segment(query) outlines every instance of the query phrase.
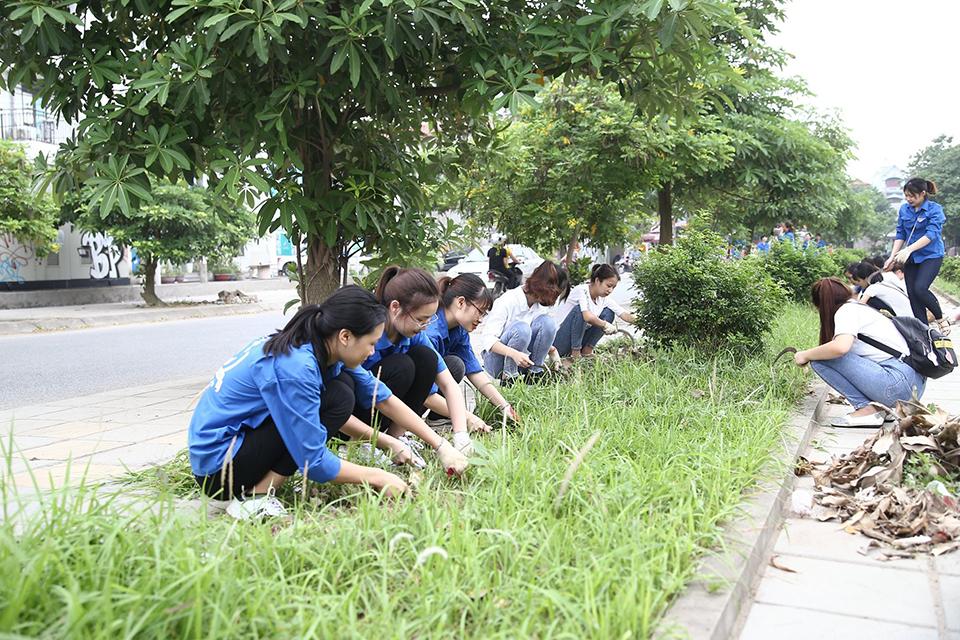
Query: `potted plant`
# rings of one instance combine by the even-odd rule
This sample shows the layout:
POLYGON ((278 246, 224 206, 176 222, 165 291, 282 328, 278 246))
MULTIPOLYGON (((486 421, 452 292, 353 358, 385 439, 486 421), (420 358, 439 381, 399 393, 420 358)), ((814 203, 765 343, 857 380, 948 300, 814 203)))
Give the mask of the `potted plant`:
POLYGON ((234 273, 235 269, 231 259, 219 257, 212 258, 208 266, 208 271, 213 274, 213 280, 221 282, 228 281, 234 278, 234 273))
POLYGON ((176 282, 176 268, 168 262, 163 264, 162 270, 162 274, 160 278, 160 284, 172 284, 176 282))

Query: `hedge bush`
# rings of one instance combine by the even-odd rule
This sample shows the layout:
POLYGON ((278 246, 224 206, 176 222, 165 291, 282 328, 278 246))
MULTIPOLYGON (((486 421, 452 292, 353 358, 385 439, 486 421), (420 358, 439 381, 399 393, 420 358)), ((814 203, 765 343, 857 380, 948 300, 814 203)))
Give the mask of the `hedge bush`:
POLYGON ((845 264, 839 268, 826 252, 810 249, 805 250, 789 241, 771 242, 771 249, 760 258, 760 264, 781 287, 786 295, 794 301, 801 302, 808 300, 812 285, 822 277, 842 275, 845 264))
POLYGON ((643 329, 648 340, 657 345, 688 344, 708 349, 731 347, 753 352, 761 347, 763 335, 768 332, 784 301, 784 296, 772 278, 764 271, 759 260, 724 261, 723 256, 723 239, 698 222, 676 245, 652 254, 637 267, 633 275, 634 282, 641 295, 634 303, 638 326, 643 329))
POLYGON ((960 256, 954 257, 945 257, 942 264, 938 277, 953 283, 960 285, 960 256))
POLYGON ((834 263, 835 271, 831 275, 841 277, 848 264, 854 262, 859 262, 867 257, 867 251, 859 249, 850 249, 839 247, 825 254, 834 263))

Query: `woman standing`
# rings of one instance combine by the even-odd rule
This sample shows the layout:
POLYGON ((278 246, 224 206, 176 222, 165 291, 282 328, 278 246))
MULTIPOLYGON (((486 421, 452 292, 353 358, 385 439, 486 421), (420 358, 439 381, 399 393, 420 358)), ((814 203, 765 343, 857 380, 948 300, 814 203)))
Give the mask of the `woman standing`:
POLYGON ((573 288, 569 297, 560 304, 554 319, 559 326, 553 343, 561 357, 577 357, 590 355, 603 334, 613 334, 617 331, 613 322, 617 316, 631 324, 637 319, 609 297, 621 280, 616 268, 608 264, 595 264, 592 268, 589 280, 573 288))
POLYGON ((548 309, 569 294, 569 276, 552 261, 544 261, 530 276, 522 287, 507 292, 496 300, 480 337, 485 371, 495 377, 501 377, 507 382, 516 380, 523 372, 527 381, 534 382, 544 375, 543 365, 549 354, 559 363, 559 358, 553 343, 558 328, 548 309))
POLYGON ((909 352, 906 342, 889 318, 869 306, 852 300, 852 291, 837 278, 829 277, 814 283, 811 298, 820 315, 820 346, 794 354, 796 365, 803 366, 809 363, 816 374, 848 400, 854 406, 854 411, 833 421, 831 425, 841 427, 877 427, 883 423, 883 415, 869 403, 876 402, 892 407, 899 400, 909 400, 915 387, 918 399, 924 392, 926 379, 905 363, 886 352, 862 340, 860 335, 905 354, 909 352))
MULTIPOLYGON (((371 437, 374 432, 350 415, 356 398, 387 400, 392 393, 360 367, 381 334, 386 314, 374 296, 356 285, 337 291, 321 305, 303 306, 282 330, 253 342, 219 369, 194 410, 189 430, 189 455, 193 473, 202 490, 211 497, 230 500, 226 513, 238 519, 284 515, 287 511, 274 496, 274 490, 298 469, 314 482, 366 483, 391 495, 407 492, 407 485, 394 474, 341 460, 326 447, 328 438, 341 431, 355 437, 371 437)), ((394 462, 413 461, 410 449, 395 438, 378 438, 377 446, 395 452, 394 462)))
MULTIPOLYGON (((510 404, 489 380, 474 353, 469 336, 479 325, 489 312, 493 304, 493 296, 482 280, 474 274, 463 274, 455 278, 444 277, 439 282, 442 305, 437 314, 437 321, 428 325, 424 332, 440 355, 457 384, 465 377, 473 384, 477 391, 489 400, 510 419, 519 422, 519 417, 510 404)), ((435 389, 424 404, 439 416, 450 416, 450 411, 445 399, 435 389)), ((488 426, 479 418, 468 412, 467 421, 472 430, 489 430, 488 426)))
MULTIPOLYGON (((382 411, 381 428, 403 441, 413 443, 404 437, 404 431, 410 431, 432 447, 443 459, 450 458, 446 468, 466 466, 466 456, 472 452, 472 442, 467 432, 465 403, 457 385, 444 362, 423 332, 436 318, 440 295, 436 280, 422 269, 394 266, 387 267, 382 275, 375 293, 387 314, 382 335, 376 343, 372 354, 361 365, 385 383, 399 400, 397 410, 402 412, 400 418, 382 411), (425 401, 435 383, 448 400, 453 428, 453 448, 420 418, 425 401)), ((370 405, 359 404, 354 411, 358 417, 370 416, 370 405)))
POLYGON ((913 315, 922 322, 927 323, 927 309, 932 313, 941 332, 949 333, 949 321, 944 318, 938 300, 929 288, 939 272, 945 253, 941 234, 945 216, 940 205, 929 200, 927 196, 937 194, 936 185, 930 181, 915 177, 907 181, 903 190, 906 201, 899 210, 895 240, 891 254, 883 268, 888 271, 895 262, 903 264, 904 275, 913 315))

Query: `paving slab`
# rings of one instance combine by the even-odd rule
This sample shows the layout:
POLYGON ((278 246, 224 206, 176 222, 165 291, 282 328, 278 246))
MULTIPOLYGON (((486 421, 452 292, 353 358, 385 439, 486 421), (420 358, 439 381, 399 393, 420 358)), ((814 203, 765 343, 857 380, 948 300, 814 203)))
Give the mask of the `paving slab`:
POLYGON ((802 609, 789 606, 781 606, 757 603, 751 612, 751 617, 740 635, 740 640, 808 640, 819 637, 824 640, 865 638, 882 638, 886 640, 940 640, 937 627, 924 627, 901 623, 881 622, 862 617, 802 609))
POLYGON ((871 555, 861 555, 871 541, 860 534, 852 535, 842 530, 842 525, 837 521, 821 522, 811 518, 791 518, 786 521, 774 548, 774 554, 778 555, 777 563, 787 565, 789 556, 801 556, 807 558, 858 564, 886 568, 892 568, 923 573, 926 567, 926 560, 921 557, 899 559, 887 561, 880 560, 875 552, 871 555))
POLYGON ((942 601, 947 629, 951 631, 956 631, 960 632, 960 596, 960 580, 960 576, 950 576, 940 575, 939 580, 941 591, 944 595, 942 601))
POLYGON ((100 439, 93 440, 71 439, 58 441, 52 444, 25 449, 24 456, 29 459, 61 461, 67 459, 76 459, 93 454, 98 451, 106 451, 125 446, 127 443, 100 439))

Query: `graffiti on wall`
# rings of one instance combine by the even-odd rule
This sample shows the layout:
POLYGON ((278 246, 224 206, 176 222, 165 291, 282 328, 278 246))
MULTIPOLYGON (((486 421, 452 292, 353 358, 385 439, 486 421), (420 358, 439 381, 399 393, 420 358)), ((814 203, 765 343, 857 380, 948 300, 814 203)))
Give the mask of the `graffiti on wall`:
POLYGON ((90 270, 90 277, 94 279, 119 278, 119 267, 123 257, 123 252, 113 244, 113 238, 100 232, 83 231, 80 238, 81 251, 85 250, 93 261, 90 270))
POLYGON ((20 267, 25 267, 34 256, 34 252, 31 245, 22 244, 16 240, 9 234, 0 234, 0 282, 24 283, 26 279, 19 273, 20 267))

